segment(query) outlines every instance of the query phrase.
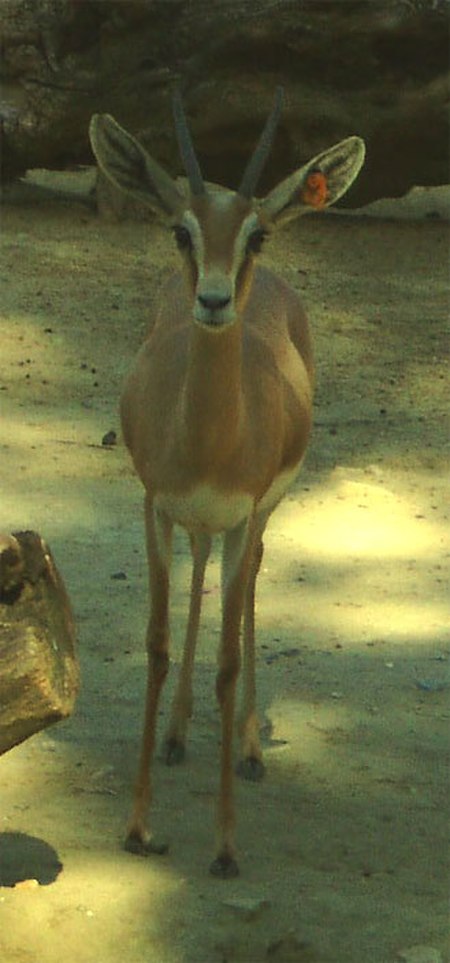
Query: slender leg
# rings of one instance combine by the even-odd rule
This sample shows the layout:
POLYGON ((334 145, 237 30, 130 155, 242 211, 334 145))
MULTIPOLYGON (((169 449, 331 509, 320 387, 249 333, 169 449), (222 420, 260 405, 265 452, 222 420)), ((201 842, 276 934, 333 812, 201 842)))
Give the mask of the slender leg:
POLYGON ((167 851, 167 845, 163 843, 156 843, 147 829, 147 814, 151 801, 151 788, 150 769, 155 743, 155 732, 159 697, 168 669, 169 628, 168 623, 169 582, 172 526, 167 518, 154 511, 150 498, 146 496, 145 507, 150 596, 150 615, 147 634, 148 672, 144 728, 142 740, 140 760, 134 793, 134 803, 125 844, 127 850, 142 855, 147 855, 154 852, 161 853, 167 851))
POLYGON ((239 634, 252 551, 254 521, 252 517, 237 528, 225 534, 222 565, 222 633, 216 689, 221 712, 222 732, 220 786, 218 810, 218 830, 219 838, 218 853, 210 868, 212 874, 226 879, 238 875, 234 841, 235 820, 233 794, 233 747, 235 692, 240 665, 239 634))
POLYGON ((165 743, 165 757, 168 765, 172 765, 180 762, 184 759, 186 734, 189 719, 192 714, 192 675, 201 609, 203 584, 206 565, 209 557, 211 546, 211 538, 208 534, 191 535, 191 547, 193 562, 189 613, 182 661, 178 683, 172 706, 171 715, 165 743))
POLYGON ((243 694, 242 707, 239 720, 239 731, 241 742, 241 757, 237 767, 238 775, 248 780, 259 781, 265 775, 259 736, 259 730, 260 726, 256 708, 255 659, 255 598, 256 582, 263 555, 262 533, 265 525, 261 525, 255 537, 254 546, 244 606, 243 657, 243 694))

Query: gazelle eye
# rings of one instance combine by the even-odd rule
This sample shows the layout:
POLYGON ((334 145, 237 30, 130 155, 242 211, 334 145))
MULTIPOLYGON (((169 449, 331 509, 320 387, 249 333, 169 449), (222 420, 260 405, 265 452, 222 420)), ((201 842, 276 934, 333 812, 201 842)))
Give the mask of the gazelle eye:
POLYGON ((189 230, 183 225, 175 225, 173 229, 174 234, 177 245, 180 250, 192 250, 192 239, 189 230))
POLYGON ((248 254, 258 254, 267 235, 267 232, 262 228, 258 228, 252 232, 249 236, 247 241, 247 245, 246 249, 248 254))

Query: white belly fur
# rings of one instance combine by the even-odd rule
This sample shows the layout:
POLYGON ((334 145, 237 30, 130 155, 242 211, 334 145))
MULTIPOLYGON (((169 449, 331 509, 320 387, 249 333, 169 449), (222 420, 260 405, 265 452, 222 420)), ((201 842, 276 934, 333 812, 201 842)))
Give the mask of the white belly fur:
POLYGON ((301 461, 296 466, 279 474, 258 504, 257 509, 257 513, 265 513, 269 514, 273 510, 296 479, 300 469, 301 461))
MULTIPOLYGON (((241 492, 223 492, 208 485, 203 485, 186 494, 160 493, 155 496, 155 507, 167 514, 172 521, 191 532, 199 531, 220 532, 233 529, 253 512, 253 499, 251 495, 241 492)), ((277 477, 256 507, 257 513, 269 514, 281 499, 296 477, 300 466, 281 473, 277 477)))
POLYGON ((155 507, 165 512, 173 522, 192 532, 198 531, 219 532, 234 528, 247 517, 251 514, 253 503, 252 497, 245 493, 224 493, 208 485, 202 485, 187 494, 159 493, 155 499, 155 507))

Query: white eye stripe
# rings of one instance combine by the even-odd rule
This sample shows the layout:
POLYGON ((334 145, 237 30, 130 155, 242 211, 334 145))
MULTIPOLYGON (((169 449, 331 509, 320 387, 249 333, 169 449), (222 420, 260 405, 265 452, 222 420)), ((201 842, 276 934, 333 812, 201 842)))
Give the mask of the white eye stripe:
POLYGON ((189 231, 196 256, 197 268, 200 276, 204 275, 204 253, 205 253, 203 236, 200 224, 194 213, 190 210, 185 210, 181 223, 189 231))
POLYGON ((256 212, 252 211, 243 222, 241 226, 235 242, 234 256, 233 261, 233 268, 235 274, 238 270, 247 252, 247 247, 249 239, 252 233, 260 228, 260 223, 256 212))

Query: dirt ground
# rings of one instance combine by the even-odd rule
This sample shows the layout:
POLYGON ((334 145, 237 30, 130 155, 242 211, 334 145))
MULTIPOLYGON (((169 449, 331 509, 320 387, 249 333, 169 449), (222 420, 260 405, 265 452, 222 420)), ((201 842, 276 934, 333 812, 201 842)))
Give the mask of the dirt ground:
MULTIPOLYGON (((215 556, 207 576, 203 626, 196 670, 196 702, 186 765, 175 769, 156 762, 153 826, 171 841, 169 855, 142 860, 121 850, 140 736, 145 680, 146 573, 141 491, 120 438, 115 448, 101 446, 105 432, 118 428, 117 403, 122 380, 144 333, 159 281, 176 258, 170 238, 157 224, 109 224, 76 204, 5 205, 1 233, 2 314, 0 332, 0 531, 34 528, 49 542, 70 594, 78 627, 82 687, 74 716, 0 758, 0 873, 0 958, 3 963, 306 963, 390 963, 398 958, 448 961, 448 749, 449 745, 448 468, 449 421, 447 264, 448 226, 436 218, 415 221, 327 216, 305 218, 273 239, 264 255, 305 296, 315 336, 318 378, 314 437, 298 484, 275 513, 268 531, 258 599, 259 650, 257 678, 268 771, 263 784, 237 784, 240 878, 227 882, 209 877, 207 869, 213 850, 219 728, 214 692, 219 596, 219 566, 215 556), (433 947, 437 954, 413 956, 411 947, 433 947)), ((179 658, 188 596, 188 543, 180 532, 174 559, 172 668, 164 699, 162 730, 179 658)))

